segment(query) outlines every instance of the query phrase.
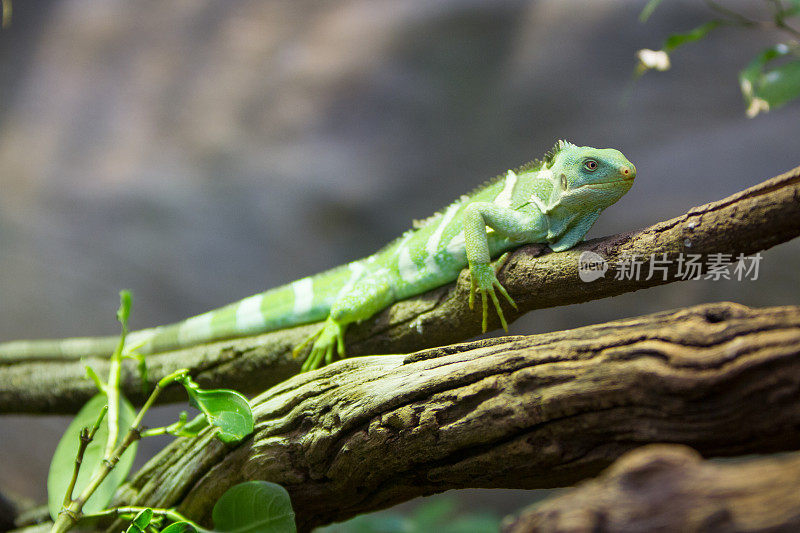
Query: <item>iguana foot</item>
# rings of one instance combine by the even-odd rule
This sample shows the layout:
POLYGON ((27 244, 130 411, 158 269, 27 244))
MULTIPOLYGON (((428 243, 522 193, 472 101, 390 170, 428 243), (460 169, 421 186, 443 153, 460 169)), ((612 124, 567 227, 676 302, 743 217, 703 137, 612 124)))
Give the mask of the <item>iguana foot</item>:
POLYGON ((345 357, 344 340, 344 334, 345 328, 341 325, 329 319, 328 319, 322 328, 313 334, 293 350, 293 356, 297 357, 307 345, 313 342, 311 349, 301 368, 301 372, 306 372, 320 368, 335 361, 336 359, 345 357))
POLYGON ((514 309, 518 307, 498 280, 495 272, 491 265, 487 263, 470 265, 470 273, 471 283, 469 299, 469 305, 470 309, 474 309, 474 299, 476 291, 481 294, 482 302, 482 331, 486 332, 487 328, 488 310, 488 301, 487 294, 491 298, 504 330, 508 331, 507 323, 501 308, 495 289, 500 292, 514 309))

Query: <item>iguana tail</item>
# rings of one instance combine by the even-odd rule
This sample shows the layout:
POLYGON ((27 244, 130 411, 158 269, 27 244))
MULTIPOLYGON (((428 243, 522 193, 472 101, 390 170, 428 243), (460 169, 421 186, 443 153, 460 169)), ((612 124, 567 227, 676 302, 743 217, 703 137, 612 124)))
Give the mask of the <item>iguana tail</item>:
MULTIPOLYGON (((183 348, 214 341, 256 334, 325 319, 338 293, 354 283, 361 270, 360 263, 355 262, 263 292, 215 310, 198 315, 177 323, 134 331, 127 336, 125 347, 144 355, 183 348)), ((110 357, 120 340, 117 336, 103 337, 85 337, 56 340, 25 340, 0 343, 0 364, 19 361, 62 359, 78 359, 82 357, 110 357)))

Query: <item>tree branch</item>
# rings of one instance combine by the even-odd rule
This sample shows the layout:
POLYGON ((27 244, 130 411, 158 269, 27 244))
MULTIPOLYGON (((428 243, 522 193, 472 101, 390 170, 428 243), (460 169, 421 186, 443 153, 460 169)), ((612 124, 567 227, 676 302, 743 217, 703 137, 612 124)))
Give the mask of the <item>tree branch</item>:
MULTIPOLYGON (((706 254, 712 253, 751 254, 800 236, 800 166, 790 171, 719 201, 690 209, 686 214, 640 230, 585 242, 567 252, 549 253, 546 245, 525 245, 511 255, 498 276, 519 305, 519 312, 504 307, 505 316, 512 320, 531 310, 593 300, 679 280, 674 260, 666 280, 657 275, 649 280, 617 280, 610 276, 588 283, 577 283, 578 257, 582 251, 593 251, 605 257, 612 268, 626 257, 666 253, 673 260, 681 253, 706 254)), ((457 282, 395 304, 364 323, 350 327, 347 336, 348 353, 352 356, 381 353, 403 353, 464 340, 480 333, 480 313, 467 307, 468 275, 464 270, 457 282)), ((309 325, 241 339, 219 342, 182 350, 148 356, 148 368, 154 381, 182 367, 190 368, 192 377, 204 387, 225 386, 249 393, 257 393, 297 373, 302 361, 291 359, 290 350, 319 326, 309 325)), ((0 412, 76 412, 95 392, 94 385, 84 378, 84 363, 79 361, 24 361, 0 362, 0 412)), ((133 363, 129 362, 122 387, 125 395, 139 405, 144 399, 133 363)), ((99 373, 105 372, 107 361, 100 359, 86 359, 99 373)), ((183 397, 176 388, 162 395, 162 400, 171 401, 183 397)), ((490 315, 491 327, 499 327, 496 316, 490 315)))
POLYGON ((504 524, 503 533, 543 533, 561 531, 624 532, 675 531, 800 531, 800 454, 778 457, 752 459, 725 464, 704 461, 693 449, 674 445, 651 445, 630 452, 618 460, 598 478, 581 485, 561 495, 533 506, 504 524))
POLYGON ((213 503, 229 487, 245 480, 264 479, 279 483, 289 490, 301 531, 424 495, 456 488, 540 488, 566 486, 596 474, 626 451, 651 442, 672 442, 690 445, 705 455, 735 455, 796 449, 800 443, 800 307, 780 307, 757 310, 730 303, 716 303, 542 335, 499 338, 428 350, 412 354, 348 359, 314 372, 298 375, 255 398, 256 434, 237 448, 228 448, 206 433, 197 438, 177 440, 147 464, 117 496, 118 504, 177 508, 182 513, 207 525, 213 503))

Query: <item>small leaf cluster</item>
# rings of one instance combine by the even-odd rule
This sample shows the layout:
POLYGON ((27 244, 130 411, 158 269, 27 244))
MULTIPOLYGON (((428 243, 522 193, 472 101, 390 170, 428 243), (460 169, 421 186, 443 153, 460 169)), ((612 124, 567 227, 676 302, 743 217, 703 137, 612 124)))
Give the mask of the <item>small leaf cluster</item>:
POLYGON ((210 426, 218 439, 225 443, 234 444, 251 434, 254 428, 253 415, 248 400, 236 391, 224 389, 205 390, 193 381, 186 369, 177 370, 159 381, 138 413, 120 391, 119 387, 122 358, 138 359, 143 384, 147 381, 143 358, 125 345, 131 304, 130 292, 122 291, 117 316, 122 330, 117 348, 111 357, 108 380, 104 382, 96 372, 87 366, 87 374, 101 391, 82 407, 62 437, 52 458, 48 479, 48 507, 54 523, 51 533, 63 533, 77 524, 100 518, 122 518, 131 521, 127 533, 271 532, 291 532, 295 530, 294 516, 288 494, 280 485, 263 481, 246 482, 232 487, 222 496, 213 509, 214 530, 207 530, 187 519, 174 510, 139 507, 107 508, 116 491, 128 475, 134 460, 137 441, 144 437, 163 434, 192 438, 210 426), (143 417, 163 389, 175 383, 183 384, 191 403, 201 413, 189 422, 186 412, 181 413, 178 421, 168 426, 146 429, 141 424, 143 417))
POLYGON ((173 533, 294 533, 296 529, 293 512, 289 496, 285 489, 277 484, 264 481, 250 481, 235 485, 225 492, 216 503, 212 511, 214 528, 209 530, 187 520, 175 521, 163 529, 159 529, 163 521, 158 510, 147 508, 140 510, 132 520, 126 533, 148 533, 152 532, 173 533))
MULTIPOLYGON (((659 50, 642 49, 637 52, 638 63, 635 74, 636 78, 650 70, 666 71, 671 67, 671 54, 678 48, 701 40, 718 28, 731 26, 748 29, 776 29, 791 38, 786 42, 778 43, 762 51, 739 73, 739 83, 746 106, 746 115, 752 118, 763 112, 778 108, 800 96, 800 32, 795 25, 800 17, 800 0, 763 0, 766 9, 769 13, 769 19, 755 20, 724 6, 713 0, 705 0, 705 3, 716 16, 705 23, 688 31, 669 35, 659 50)), ((646 22, 663 0, 649 0, 640 14, 640 21, 646 22)))

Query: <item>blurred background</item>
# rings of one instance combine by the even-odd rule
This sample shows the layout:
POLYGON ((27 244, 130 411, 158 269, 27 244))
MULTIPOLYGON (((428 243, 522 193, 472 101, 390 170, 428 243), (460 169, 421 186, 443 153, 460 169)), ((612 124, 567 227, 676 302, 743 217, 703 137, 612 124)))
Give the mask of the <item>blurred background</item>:
MULTIPOLYGON (((753 56, 782 37, 773 32, 723 29, 673 55, 673 69, 631 82, 638 48, 658 48, 669 33, 688 30, 712 17, 702 0, 666 1, 645 25, 637 19, 645 1, 603 0, 456 0, 230 1, 14 0, 12 25, 0 32, 0 340, 116 333, 115 312, 121 287, 134 292, 133 328, 172 322, 371 253, 409 227, 488 178, 540 155, 561 137, 582 145, 619 148, 638 166, 635 188, 600 218, 588 237, 624 232, 681 214, 691 207, 718 199, 800 165, 800 101, 748 120, 736 76, 753 56)), ((709 301, 730 300, 753 306, 798 304, 800 245, 796 240, 765 252, 758 281, 685 282, 590 303, 531 313, 510 327, 513 335, 552 331, 709 301)), ((48 462, 69 419, 65 417, 1 416, 0 425, 0 489, 44 501, 48 462)), ((502 515, 532 500, 529 491, 465 491, 463 498, 502 515)), ((731 0, 722 3, 758 17, 765 13, 761 2, 731 0)), ((144 442, 138 463, 165 443, 144 442)), ((156 415, 168 420, 175 411, 164 407, 156 415)))

